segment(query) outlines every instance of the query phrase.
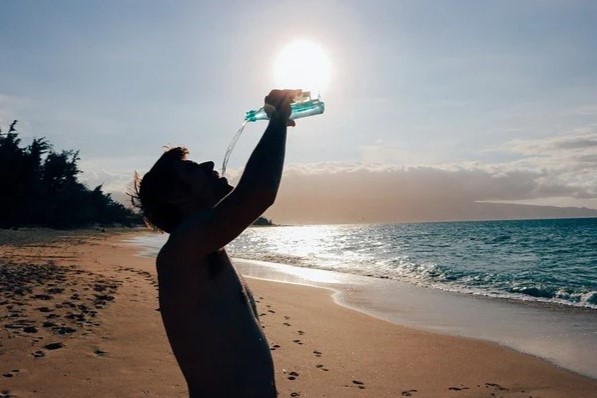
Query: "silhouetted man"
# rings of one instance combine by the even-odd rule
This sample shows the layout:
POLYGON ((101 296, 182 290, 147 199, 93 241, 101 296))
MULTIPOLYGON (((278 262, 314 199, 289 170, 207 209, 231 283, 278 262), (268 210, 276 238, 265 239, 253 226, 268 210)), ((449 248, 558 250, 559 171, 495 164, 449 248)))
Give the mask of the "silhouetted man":
POLYGON ((152 225, 170 234, 169 238, 158 254, 157 265, 161 314, 172 349, 188 385, 190 397, 225 397, 268 398, 276 396, 273 364, 270 349, 262 330, 251 294, 223 248, 256 220, 275 200, 282 175, 288 126, 295 126, 289 118, 291 100, 301 91, 293 90, 273 90, 265 99, 265 107, 271 120, 252 154, 236 189, 214 170, 214 162, 197 163, 186 159, 188 150, 178 147, 165 152, 137 186, 137 195, 145 218, 152 225))

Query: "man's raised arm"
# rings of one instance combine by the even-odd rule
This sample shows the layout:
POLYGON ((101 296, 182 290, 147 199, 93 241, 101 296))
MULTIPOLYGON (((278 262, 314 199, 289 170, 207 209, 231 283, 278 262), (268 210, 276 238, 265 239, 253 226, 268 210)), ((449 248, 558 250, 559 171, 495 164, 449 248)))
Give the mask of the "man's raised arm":
POLYGON ((274 203, 281 180, 284 161, 288 125, 294 126, 294 122, 288 118, 291 112, 290 104, 301 90, 273 90, 265 99, 265 109, 271 119, 262 137, 250 157, 244 171, 236 188, 212 209, 198 212, 185 221, 177 231, 173 234, 178 242, 177 251, 191 251, 188 255, 206 255, 223 247, 249 226, 270 206, 274 203))

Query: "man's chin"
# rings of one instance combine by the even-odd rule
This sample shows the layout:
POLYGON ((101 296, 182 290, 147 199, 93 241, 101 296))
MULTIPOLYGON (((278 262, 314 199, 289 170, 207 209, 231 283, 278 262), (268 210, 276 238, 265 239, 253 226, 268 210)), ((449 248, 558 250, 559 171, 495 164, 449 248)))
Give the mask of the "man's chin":
POLYGON ((228 195, 234 188, 232 185, 230 185, 226 179, 227 178, 222 177, 220 181, 221 181, 222 184, 220 188, 222 198, 228 195))

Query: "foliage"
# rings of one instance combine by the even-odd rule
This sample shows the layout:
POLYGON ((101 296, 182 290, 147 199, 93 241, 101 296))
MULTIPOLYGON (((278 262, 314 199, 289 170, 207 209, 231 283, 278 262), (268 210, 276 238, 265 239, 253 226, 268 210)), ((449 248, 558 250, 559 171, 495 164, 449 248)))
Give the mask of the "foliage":
POLYGON ((109 194, 103 193, 101 184, 91 191, 78 181, 77 176, 80 172, 77 163, 80 159, 78 151, 71 150, 56 152, 46 138, 35 138, 29 146, 23 147, 15 127, 17 123, 16 119, 11 125, 7 133, 0 132, 0 228, 8 228, 24 226, 41 226, 55 228, 73 228, 94 225, 108 226, 113 225, 133 226, 142 223, 140 216, 111 198, 109 194))
POLYGON ((264 217, 260 217, 252 224, 255 226, 272 226, 274 225, 271 219, 268 219, 264 217))

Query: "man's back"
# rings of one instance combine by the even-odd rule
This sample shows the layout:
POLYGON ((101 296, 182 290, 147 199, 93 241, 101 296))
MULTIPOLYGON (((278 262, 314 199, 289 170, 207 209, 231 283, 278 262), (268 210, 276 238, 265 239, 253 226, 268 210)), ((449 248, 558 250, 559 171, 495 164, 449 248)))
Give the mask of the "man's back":
POLYGON ((190 397, 250 397, 267 398, 276 396, 272 361, 269 347, 251 303, 250 294, 223 249, 204 258, 184 260, 170 256, 162 250, 157 261, 161 313, 171 346, 189 386, 190 397))

